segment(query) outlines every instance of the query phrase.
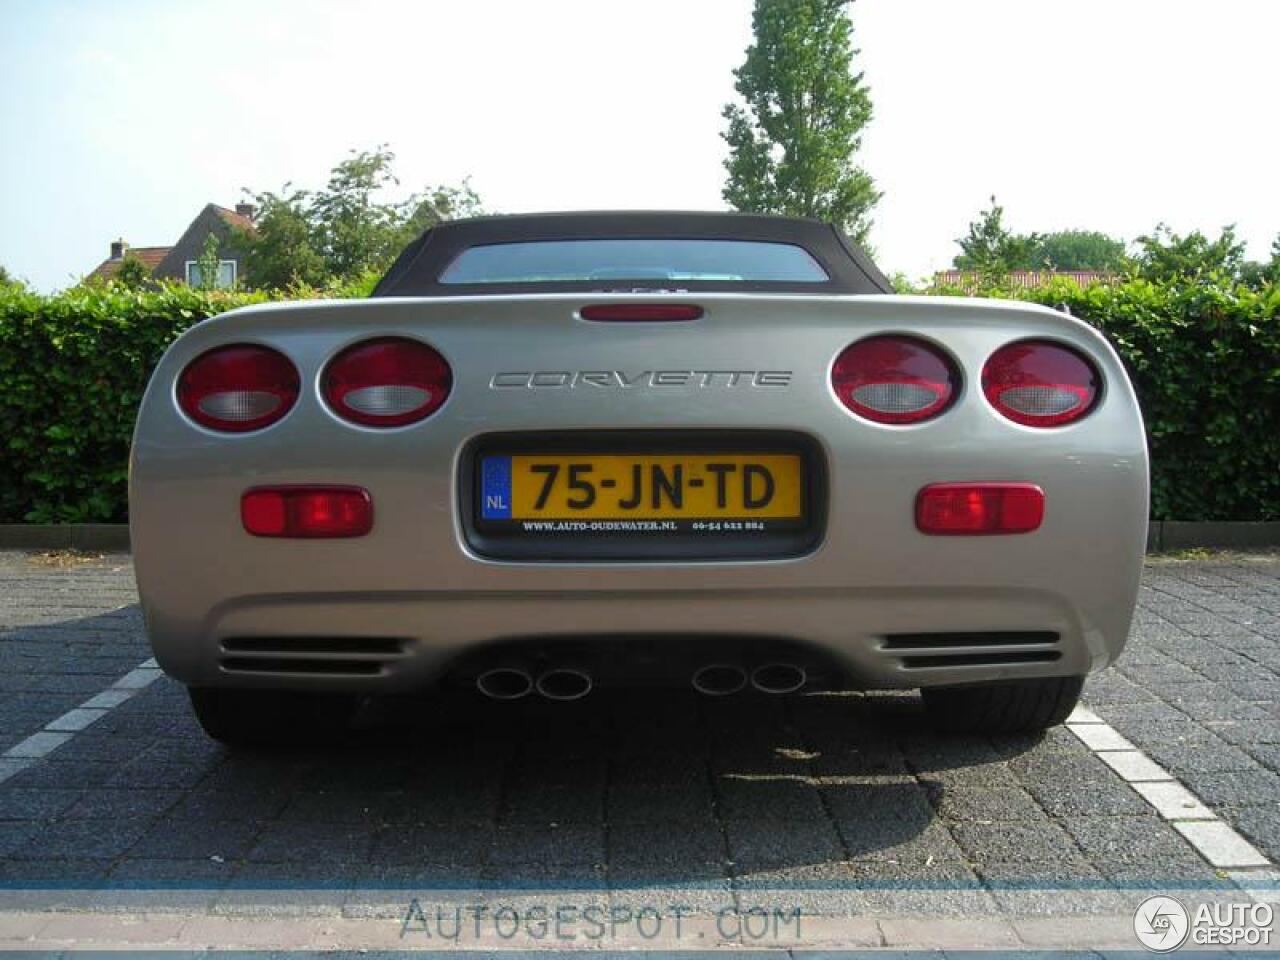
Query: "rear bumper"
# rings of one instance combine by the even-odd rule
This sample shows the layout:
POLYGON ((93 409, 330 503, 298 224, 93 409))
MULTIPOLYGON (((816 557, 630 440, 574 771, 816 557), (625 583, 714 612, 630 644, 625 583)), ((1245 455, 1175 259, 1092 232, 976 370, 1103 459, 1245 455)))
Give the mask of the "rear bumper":
POLYGON ((151 480, 147 470, 135 469, 134 548, 140 592, 155 653, 162 667, 188 685, 246 685, 396 691, 417 688, 446 673, 464 655, 506 643, 574 639, 600 659, 628 637, 664 638, 684 655, 737 636, 748 646, 770 639, 794 643, 838 664, 857 685, 911 687, 1032 676, 1080 675, 1109 664, 1123 649, 1136 599, 1146 536, 1145 459, 1079 453, 1065 466, 1042 455, 980 466, 968 450, 935 456, 964 464, 901 463, 896 470, 868 465, 856 452, 834 450, 815 437, 830 482, 821 540, 809 553, 789 559, 639 562, 538 562, 489 559, 472 551, 465 528, 461 451, 434 470, 406 470, 403 464, 265 471, 223 464, 224 473, 151 480), (358 483, 372 491, 376 520, 370 535, 350 540, 276 540, 251 537, 240 528, 238 499, 247 485, 307 481, 358 483), (914 528, 913 511, 917 490, 931 482, 992 479, 1036 482, 1046 490, 1046 516, 1041 528, 1027 535, 930 538, 914 528), (323 657, 283 649, 310 638, 347 650, 323 657), (984 644, 969 634, 1053 634, 1025 642, 1004 635, 984 644), (903 634, 948 634, 935 644, 917 637, 903 650, 903 634), (262 649, 246 655, 243 640, 262 649))
POLYGON ((186 684, 286 687, 394 692, 420 689, 466 660, 502 646, 501 663, 525 642, 532 648, 547 640, 576 645, 588 667, 607 665, 638 636, 661 643, 692 666, 723 659, 725 647, 740 644, 745 663, 778 640, 795 646, 815 660, 838 665, 854 685, 910 687, 1032 676, 1079 675, 1107 664, 1118 653, 1125 628, 1096 622, 1066 597, 1043 591, 1015 589, 759 589, 749 590, 615 590, 507 591, 482 593, 420 592, 248 595, 221 604, 197 625, 170 622, 154 604, 147 609, 149 629, 159 665, 186 684), (320 638, 321 645, 290 643, 320 638))

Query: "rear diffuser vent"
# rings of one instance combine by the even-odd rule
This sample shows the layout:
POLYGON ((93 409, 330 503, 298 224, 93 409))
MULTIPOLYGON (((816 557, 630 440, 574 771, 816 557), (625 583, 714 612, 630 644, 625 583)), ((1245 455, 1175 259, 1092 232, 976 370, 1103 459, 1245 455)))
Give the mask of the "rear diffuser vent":
POLYGON ((886 636, 881 646, 882 651, 896 654, 902 668, 907 670, 969 666, 997 666, 1048 663, 1058 661, 1063 653, 1058 649, 1059 635, 1054 632, 981 632, 895 634, 886 636))
POLYGON ((237 637, 224 639, 221 644, 225 655, 219 663, 225 672, 243 674, 307 674, 319 676, 374 676, 383 673, 389 661, 404 656, 405 641, 393 638, 309 637, 237 637))

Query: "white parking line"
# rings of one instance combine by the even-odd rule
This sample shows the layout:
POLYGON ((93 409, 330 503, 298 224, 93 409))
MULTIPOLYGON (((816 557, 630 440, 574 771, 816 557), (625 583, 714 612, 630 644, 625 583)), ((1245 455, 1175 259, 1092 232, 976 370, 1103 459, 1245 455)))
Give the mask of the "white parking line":
POLYGON ((107 713, 145 689, 162 674, 154 659, 148 659, 122 677, 108 688, 44 725, 42 729, 14 745, 0 755, 0 784, 11 778, 36 761, 44 758, 73 739, 76 734, 85 730, 107 713))
POLYGON ((1101 722, 1079 724, 1072 727, 1073 731, 1092 751, 1130 751, 1136 749, 1134 745, 1108 725, 1101 722))
POLYGON ((1178 782, 1139 782, 1130 784, 1163 818, 1172 821, 1208 820, 1218 819, 1216 815, 1185 787, 1178 782))
POLYGON ((1140 751, 1132 747, 1128 749, 1112 750, 1094 750, 1095 754, 1130 784, 1141 782, 1166 782, 1175 780, 1170 774, 1140 751))
MULTIPOLYGON (((1222 870, 1243 870, 1273 866, 1266 857, 1183 785, 1092 711, 1078 706, 1066 722, 1067 728, 1092 752, 1118 774, 1188 841, 1209 864, 1222 870)), ((1247 892, 1244 879, 1255 875, 1247 873, 1232 878, 1247 892)))
POLYGON ((1222 868, 1266 867, 1272 865, 1261 853, 1224 821, 1219 820, 1173 821, 1173 826, 1215 866, 1222 868))

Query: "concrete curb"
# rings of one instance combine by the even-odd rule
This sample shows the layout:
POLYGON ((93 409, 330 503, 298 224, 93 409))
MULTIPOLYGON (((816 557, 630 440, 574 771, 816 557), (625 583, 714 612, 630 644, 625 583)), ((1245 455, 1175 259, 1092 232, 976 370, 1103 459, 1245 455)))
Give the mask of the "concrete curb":
MULTIPOLYGON (((1202 547, 1215 547, 1235 549, 1245 549, 1280 546, 1280 521, 1229 522, 1154 521, 1149 528, 1158 528, 1156 550, 1172 550, 1202 547)), ((1149 550, 1151 534, 1149 530, 1149 550)))
MULTIPOLYGON (((1192 548, 1220 548, 1241 550, 1274 547, 1280 547, 1280 521, 1229 521, 1211 522, 1173 521, 1152 521, 1148 526, 1147 549, 1149 553, 1192 548)), ((107 551, 128 551, 130 546, 128 524, 0 524, 0 549, 69 549, 107 551)))
POLYGON ((129 529, 127 524, 0 524, 0 549, 72 549, 90 551, 126 551, 130 549, 129 529))

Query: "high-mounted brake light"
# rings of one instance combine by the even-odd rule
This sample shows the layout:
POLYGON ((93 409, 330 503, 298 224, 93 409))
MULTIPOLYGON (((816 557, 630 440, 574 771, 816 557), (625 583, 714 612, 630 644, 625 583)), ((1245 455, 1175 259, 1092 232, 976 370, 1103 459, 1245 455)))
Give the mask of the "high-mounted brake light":
POLYGON ((1084 416, 1095 406, 1100 390, 1100 376, 1092 364, 1072 348, 1048 341, 1027 340, 1008 344, 997 351, 987 360, 982 373, 983 391, 991 405, 1005 417, 1023 425, 1049 427, 1070 423, 1084 416))
POLYGON ((452 373, 447 361, 434 349, 418 341, 405 338, 388 337, 362 342, 346 349, 330 362, 323 374, 322 391, 327 402, 338 415, 355 423, 378 427, 396 427, 420 421, 436 411, 445 401, 452 386, 452 373))
POLYGON ((1044 517, 1045 496, 1042 488, 1030 483, 941 483, 927 486, 918 493, 916 504, 916 525, 921 532, 932 535, 993 535, 1026 533, 1039 529, 1044 517))
POLYGON ((244 492, 241 499, 241 517, 245 530, 256 537, 311 538, 359 537, 371 532, 373 520, 373 506, 369 492, 360 487, 338 486, 280 486, 253 488, 244 492))
POLYGON ((297 369, 284 355, 272 349, 257 345, 231 345, 206 352, 189 364, 180 375, 177 386, 177 399, 182 410, 194 421, 211 429, 227 432, 245 432, 260 429, 278 421, 292 408, 299 394, 300 380, 297 369))
POLYGON ((869 338, 849 346, 836 359, 831 375, 833 388, 844 406, 858 415, 877 422, 889 424, 911 424, 931 418, 945 410, 957 395, 960 379, 954 364, 936 347, 913 337, 890 335, 869 338))
POLYGON ((676 322, 697 320, 703 316, 705 310, 699 305, 687 304, 617 303, 619 304, 601 304, 585 306, 579 312, 584 320, 599 322, 676 322))

